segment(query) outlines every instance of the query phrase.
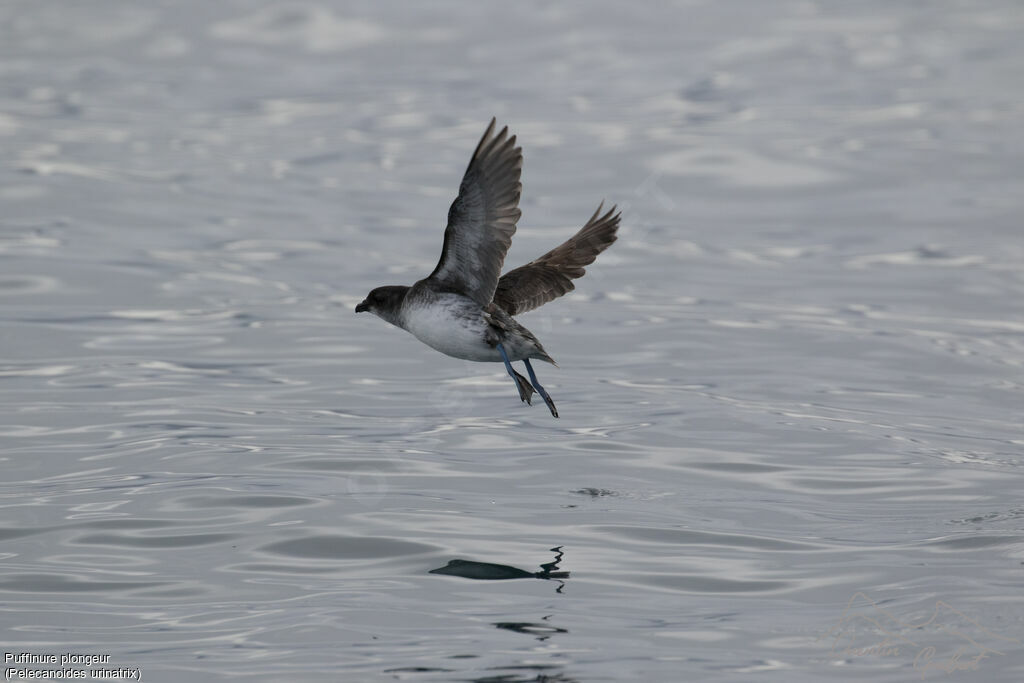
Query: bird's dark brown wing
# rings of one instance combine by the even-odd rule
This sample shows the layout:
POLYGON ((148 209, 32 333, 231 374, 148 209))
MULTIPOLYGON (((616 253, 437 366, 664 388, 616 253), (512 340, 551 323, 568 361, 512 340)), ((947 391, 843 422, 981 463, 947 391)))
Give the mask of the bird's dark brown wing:
POLYGON ((521 190, 520 177, 523 160, 521 149, 515 145, 516 136, 509 137, 507 126, 494 135, 496 122, 493 118, 473 155, 461 183, 459 194, 450 207, 441 258, 429 278, 448 290, 463 294, 485 307, 492 300, 504 260, 521 213, 518 207, 521 190))
POLYGON ((538 307, 573 290, 572 280, 583 276, 585 272, 584 266, 591 264, 597 256, 616 240, 621 214, 616 212, 615 206, 602 215, 603 202, 594 214, 576 234, 559 246, 527 264, 510 271, 500 278, 493 299, 494 303, 512 316, 538 307))

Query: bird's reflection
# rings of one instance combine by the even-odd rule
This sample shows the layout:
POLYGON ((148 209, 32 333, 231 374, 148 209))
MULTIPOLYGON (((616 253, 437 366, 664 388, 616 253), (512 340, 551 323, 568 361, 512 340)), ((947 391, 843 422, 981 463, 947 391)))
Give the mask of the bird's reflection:
MULTIPOLYGON (((566 629, 558 627, 548 623, 514 622, 497 622, 493 624, 496 628, 508 630, 519 633, 535 636, 538 641, 545 641, 553 635, 557 633, 569 633, 566 629)), ((543 621, 549 620, 551 615, 543 617, 543 621)))
POLYGON ((537 670, 544 670, 544 672, 535 674, 531 673, 521 674, 516 673, 500 674, 471 679, 470 683, 579 683, 579 679, 574 678, 560 671, 550 671, 558 667, 526 666, 528 667, 506 667, 510 669, 523 668, 537 670))
POLYGON ((550 550, 556 554, 554 560, 540 565, 541 571, 534 572, 511 566, 498 564, 459 559, 450 560, 444 567, 433 569, 429 573, 450 575, 477 580, 502 580, 531 578, 559 580, 559 587, 556 592, 561 592, 565 584, 560 580, 569 578, 569 571, 557 571, 564 555, 561 545, 550 550))
MULTIPOLYGON (((568 571, 558 571, 564 556, 561 545, 550 549, 555 555, 552 561, 540 565, 540 571, 530 571, 507 565, 459 559, 450 560, 444 567, 433 569, 429 573, 450 575, 477 580, 501 580, 535 578, 556 580, 558 584, 556 592, 561 593, 570 575, 568 571)), ((514 664, 507 666, 498 666, 490 669, 499 673, 471 679, 470 683, 580 683, 577 679, 565 673, 561 664, 514 664)), ((552 615, 542 617, 541 622, 493 622, 496 628, 532 636, 540 641, 544 641, 556 634, 569 633, 566 629, 553 625, 549 621, 552 615)))

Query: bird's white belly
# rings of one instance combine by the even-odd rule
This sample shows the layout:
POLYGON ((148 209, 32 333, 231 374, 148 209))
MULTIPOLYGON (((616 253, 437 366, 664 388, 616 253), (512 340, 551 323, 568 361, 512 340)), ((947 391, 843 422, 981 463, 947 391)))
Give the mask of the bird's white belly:
POLYGON ((500 362, 501 358, 500 353, 484 341, 487 323, 479 312, 466 311, 462 306, 449 306, 434 305, 414 308, 405 312, 404 327, 422 342, 438 351, 450 356, 466 360, 500 362))

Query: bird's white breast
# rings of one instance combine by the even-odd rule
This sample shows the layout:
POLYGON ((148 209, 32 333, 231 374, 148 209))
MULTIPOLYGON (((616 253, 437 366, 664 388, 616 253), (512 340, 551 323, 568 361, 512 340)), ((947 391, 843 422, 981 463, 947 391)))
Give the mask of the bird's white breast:
POLYGON ((403 326, 419 340, 438 351, 457 358, 475 361, 501 361, 500 353, 484 341, 487 323, 477 305, 473 302, 459 295, 439 295, 427 305, 407 305, 403 311, 403 326))

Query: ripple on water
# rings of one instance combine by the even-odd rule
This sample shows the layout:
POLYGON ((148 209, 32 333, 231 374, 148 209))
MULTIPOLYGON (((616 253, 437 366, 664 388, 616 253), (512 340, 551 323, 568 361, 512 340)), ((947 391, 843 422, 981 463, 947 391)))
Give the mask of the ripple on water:
POLYGON ((374 22, 354 17, 340 17, 328 8, 311 5, 286 4, 264 8, 247 15, 216 23, 209 29, 212 35, 221 40, 262 45, 287 45, 304 49, 317 54, 338 52, 368 45, 382 40, 387 34, 384 27, 374 22))
POLYGON ((830 183, 838 183, 843 177, 837 172, 814 164, 771 158, 743 148, 728 148, 720 147, 697 148, 666 153, 655 157, 649 164, 652 171, 671 176, 687 176, 708 177, 723 185, 762 189, 810 187, 830 183))
POLYGON ((138 535, 116 534, 85 534, 74 538, 72 542, 81 545, 100 545, 161 550, 167 550, 217 544, 237 539, 240 535, 227 533, 194 533, 175 535, 138 535))
POLYGON ((754 548, 765 551, 797 551, 808 552, 824 548, 824 546, 808 543, 801 543, 777 539, 738 534, 730 534, 714 533, 684 529, 659 529, 647 527, 631 527, 603 526, 594 529, 613 534, 627 540, 640 539, 673 545, 715 545, 736 548, 754 548))
POLYGON ((30 574, 10 574, 0 577, 0 591, 34 593, 68 593, 91 592, 123 593, 167 586, 170 582, 164 581, 107 581, 94 579, 92 571, 88 574, 48 574, 44 573, 30 574))
POLYGON ((326 534, 310 536, 267 544, 260 549, 264 552, 307 560, 363 560, 380 559, 431 552, 435 552, 440 548, 432 545, 388 538, 372 537, 357 537, 326 534))
POLYGON ((61 288, 61 282, 56 277, 40 275, 19 275, 17 276, 0 276, 0 296, 19 296, 31 294, 39 294, 56 291, 61 288))

